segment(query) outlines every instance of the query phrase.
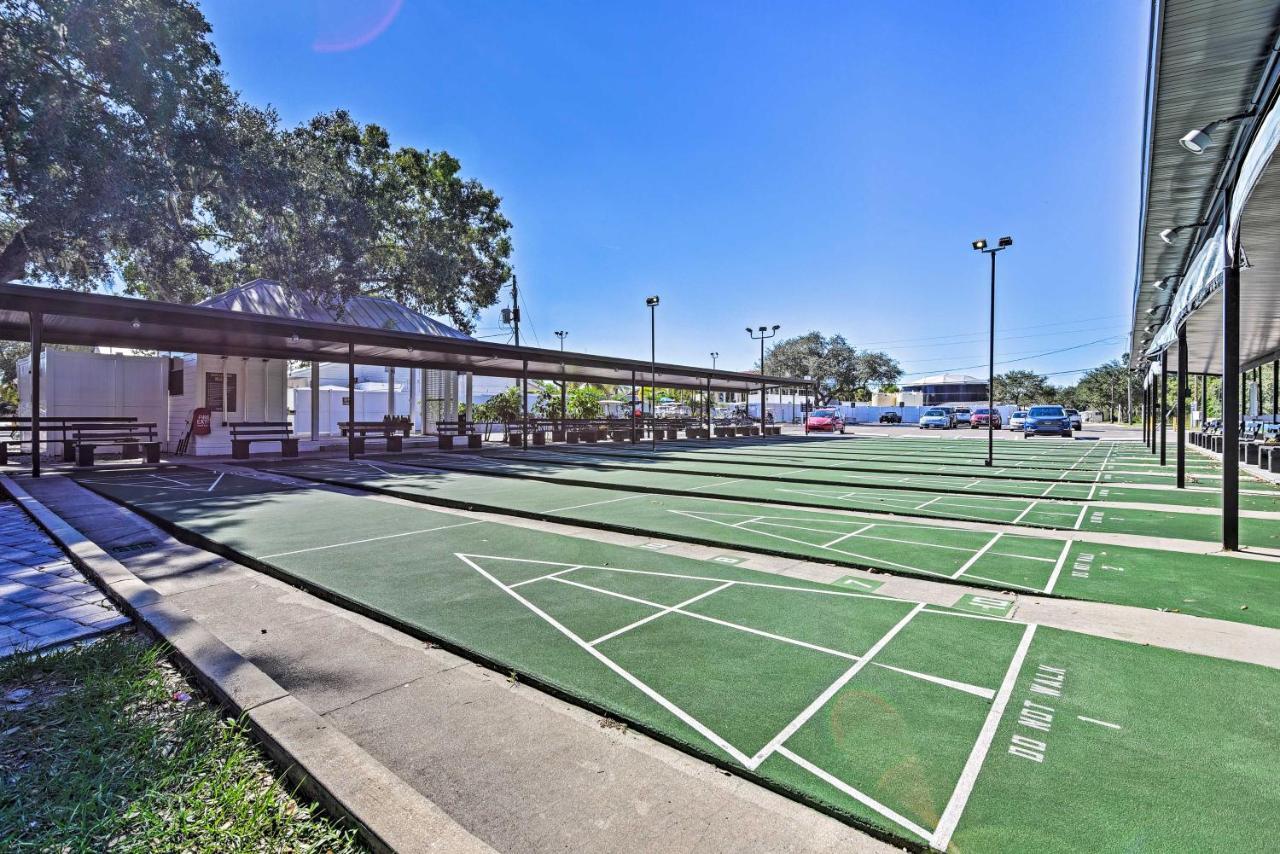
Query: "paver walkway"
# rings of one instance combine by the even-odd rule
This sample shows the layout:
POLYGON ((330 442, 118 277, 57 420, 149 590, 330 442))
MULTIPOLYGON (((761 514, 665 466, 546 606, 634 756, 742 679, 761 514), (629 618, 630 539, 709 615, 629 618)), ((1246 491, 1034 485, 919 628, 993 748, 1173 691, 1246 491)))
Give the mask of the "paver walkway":
POLYGON ((118 612, 95 586, 86 581, 62 551, 11 501, 0 502, 0 658, 21 650, 36 650, 92 636, 128 622, 128 618, 118 612))

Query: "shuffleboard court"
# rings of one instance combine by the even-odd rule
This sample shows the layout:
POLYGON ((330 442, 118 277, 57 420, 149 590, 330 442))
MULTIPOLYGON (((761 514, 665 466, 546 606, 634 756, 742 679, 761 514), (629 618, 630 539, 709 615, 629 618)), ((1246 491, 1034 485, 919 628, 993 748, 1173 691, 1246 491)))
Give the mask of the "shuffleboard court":
MULTIPOLYGON (((642 445, 551 446, 547 450, 551 453, 578 456, 588 454, 643 460, 659 459, 735 463, 744 465, 779 466, 817 470, 825 469, 886 474, 964 477, 997 480, 1039 480, 1086 484, 1110 481, 1155 485, 1172 485, 1176 478, 1171 468, 1148 464, 1111 462, 1104 453, 1098 465, 1084 465, 1084 460, 1046 461, 1043 467, 1029 467, 1026 460, 1008 459, 1003 451, 997 454, 996 466, 988 468, 983 464, 981 454, 962 461, 934 458, 922 452, 919 447, 930 442, 898 442, 895 452, 882 452, 871 455, 834 454, 824 452, 822 443, 834 441, 818 439, 810 448, 794 445, 772 449, 768 446, 756 445, 739 448, 718 443, 711 446, 700 446, 695 442, 663 444, 654 452, 642 445)), ((1188 460, 1190 480, 1212 483, 1220 480, 1219 467, 1210 461, 1188 460)), ((1280 493, 1273 485, 1257 482, 1258 490, 1280 493)))
MULTIPOLYGON (((794 465, 746 464, 690 459, 647 458, 605 453, 579 452, 571 454, 532 450, 528 451, 501 451, 462 456, 448 453, 435 453, 387 456, 387 460, 419 460, 435 465, 467 470, 507 471, 535 476, 589 483, 609 482, 611 478, 592 475, 593 470, 625 470, 667 477, 627 477, 628 483, 643 483, 657 488, 670 487, 700 488, 702 480, 673 478, 669 475, 704 475, 743 480, 777 481, 824 486, 864 487, 867 495, 876 495, 870 489, 916 490, 1008 498, 1056 499, 1158 504, 1176 507, 1217 507, 1221 500, 1220 492, 1204 488, 1182 489, 1132 487, 1116 483, 1076 483, 1057 480, 1022 480, 936 475, 910 475, 851 472, 794 465)), ((1280 512, 1280 493, 1253 494, 1246 491, 1240 497, 1240 509, 1280 512)), ((903 502, 910 507, 920 502, 903 502)), ((756 493, 757 501, 766 493, 756 493)))
POLYGON ((377 502, 320 488, 288 488, 251 477, 175 467, 146 472, 96 473, 83 482, 187 538, 631 724, 696 755, 898 841, 943 850, 1077 850, 1083 827, 1094 850, 1261 850, 1272 842, 1265 817, 1280 811, 1280 727, 1272 711, 1280 702, 1280 672, 975 615, 722 565, 475 520, 423 507, 377 502))
MULTIPOLYGON (((568 479, 577 483, 669 494, 690 494, 745 500, 893 514, 910 517, 935 518, 1071 531, 1080 530, 1212 542, 1220 537, 1220 523, 1216 515, 1136 507, 1115 508, 1088 501, 991 496, 886 487, 850 487, 767 481, 719 476, 581 468, 568 479)), ((433 454, 377 458, 396 465, 483 472, 499 476, 533 479, 540 477, 519 461, 499 462, 433 454)), ((1244 517, 1240 522, 1240 538, 1244 545, 1280 549, 1280 519, 1244 517)))
POLYGON ((287 462, 268 464, 271 470, 296 477, 372 490, 424 503, 518 515, 710 545, 729 545, 746 550, 1000 589, 1024 591, 1169 610, 1280 628, 1280 575, 1275 562, 1090 543, 1057 536, 1026 536, 938 526, 915 520, 760 505, 696 496, 676 496, 529 481, 514 489, 507 478, 362 460, 350 464, 346 461, 287 462))

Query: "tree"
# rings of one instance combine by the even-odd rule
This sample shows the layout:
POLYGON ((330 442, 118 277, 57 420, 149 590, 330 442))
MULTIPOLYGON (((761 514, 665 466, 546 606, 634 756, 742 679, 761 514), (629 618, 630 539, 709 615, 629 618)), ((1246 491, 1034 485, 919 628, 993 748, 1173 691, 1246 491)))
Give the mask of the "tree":
POLYGON ((1040 399, 1047 399, 1054 391, 1047 381, 1047 377, 1027 370, 1014 370, 995 376, 995 400, 1011 402, 1020 407, 1028 405, 1040 399))
POLYGON ((547 381, 540 381, 535 384, 533 388, 536 393, 536 398, 532 406, 533 412, 540 417, 559 420, 562 416, 561 407, 561 389, 558 383, 547 381))
POLYGON ((357 294, 385 297, 429 314, 444 315, 464 331, 472 331, 478 310, 496 302, 501 286, 510 279, 510 223, 500 211, 500 198, 477 181, 462 178, 460 161, 448 154, 405 147, 392 150, 386 130, 374 124, 358 125, 345 110, 314 117, 308 124, 280 135, 274 154, 273 173, 282 178, 226 217, 239 278, 276 278, 301 288, 326 305, 339 306, 357 294))
POLYGON ((1112 360, 1085 373, 1077 385, 1079 395, 1089 408, 1104 411, 1108 420, 1131 420, 1131 414, 1128 410, 1129 392, 1133 392, 1134 401, 1140 399, 1141 380, 1120 360, 1112 360))
POLYGON ((245 186, 246 130, 272 124, 272 114, 243 106, 224 82, 205 19, 194 4, 185 0, 0 0, 0 282, 30 277, 70 287, 89 288, 109 281, 113 271, 128 264, 155 273, 158 265, 183 270, 191 277, 213 277, 213 251, 205 242, 212 237, 202 212, 223 206, 245 186))
POLYGON ((824 405, 834 400, 851 400, 866 394, 871 384, 895 383, 903 373, 897 362, 885 353, 874 351, 859 351, 838 334, 826 338, 819 332, 813 331, 804 335, 781 341, 766 356, 766 373, 795 378, 811 377, 818 389, 818 405, 824 405))
POLYGON ((523 412, 520 387, 516 385, 507 388, 477 406, 475 413, 475 419, 479 421, 490 421, 513 422, 521 419, 523 412))
POLYGON ((510 223, 500 211, 500 198, 477 181, 462 178, 460 162, 446 152, 392 147, 384 128, 359 124, 341 109, 282 132, 275 112, 246 105, 225 83, 206 20, 191 0, 0 0, 0 282, 29 279, 86 290, 122 279, 128 293, 169 302, 194 302, 248 277, 275 278, 338 310, 353 295, 384 296, 424 312, 446 316, 463 331, 472 330, 479 309, 492 304, 510 275, 510 223))
POLYGON ((568 399, 569 417, 577 419, 587 419, 600 418, 602 411, 600 403, 604 398, 602 390, 596 386, 588 385, 576 385, 569 390, 568 399))

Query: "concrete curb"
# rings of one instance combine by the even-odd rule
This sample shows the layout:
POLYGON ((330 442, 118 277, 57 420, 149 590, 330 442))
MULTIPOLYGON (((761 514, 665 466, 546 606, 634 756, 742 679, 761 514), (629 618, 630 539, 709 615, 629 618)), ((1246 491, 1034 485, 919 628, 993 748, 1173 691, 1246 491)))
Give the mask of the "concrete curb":
POLYGON ((350 821, 373 850, 389 852, 489 852, 494 850, 469 832, 255 666, 178 608, 168 604, 157 591, 26 492, 7 475, 0 475, 0 487, 67 552, 74 564, 126 613, 150 633, 169 644, 187 671, 230 713, 245 717, 264 750, 286 773, 286 777, 331 813, 350 821))

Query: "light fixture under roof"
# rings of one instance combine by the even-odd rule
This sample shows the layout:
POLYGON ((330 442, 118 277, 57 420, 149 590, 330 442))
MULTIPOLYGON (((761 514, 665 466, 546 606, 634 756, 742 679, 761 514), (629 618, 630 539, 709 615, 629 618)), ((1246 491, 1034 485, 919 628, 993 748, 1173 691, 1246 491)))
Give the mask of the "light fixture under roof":
POLYGON ((1204 222, 1194 222, 1175 226, 1163 229, 1160 233, 1161 240, 1168 244, 1172 244, 1179 233, 1185 230, 1203 227, 1208 224, 1204 222))
POLYGON ((1253 110, 1213 121, 1199 128, 1193 129, 1180 138, 1179 143, 1183 148, 1195 154, 1200 154, 1213 144, 1213 134, 1217 128, 1224 124, 1253 116, 1253 110))

